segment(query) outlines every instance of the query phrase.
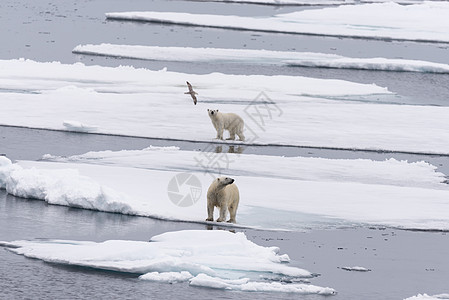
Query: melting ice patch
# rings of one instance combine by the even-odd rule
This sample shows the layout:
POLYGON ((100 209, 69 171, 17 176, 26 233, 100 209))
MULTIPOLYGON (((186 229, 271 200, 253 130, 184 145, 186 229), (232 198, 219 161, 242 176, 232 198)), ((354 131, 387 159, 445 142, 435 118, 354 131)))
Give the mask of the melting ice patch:
POLYGON ((449 28, 449 3, 430 1, 413 5, 401 5, 393 2, 356 5, 348 5, 328 8, 307 10, 285 14, 281 14, 270 17, 248 17, 183 13, 167 12, 118 12, 105 14, 108 19, 131 20, 211 27, 230 29, 240 29, 258 31, 337 36, 420 41, 449 42, 446 28, 449 28))
POLYGON ((49 262, 95 268, 99 269, 140 274, 140 279, 170 282, 177 282, 189 280, 191 285, 216 288, 253 291, 265 291, 292 292, 304 294, 315 294, 332 295, 337 292, 333 289, 304 284, 276 283, 259 279, 268 275, 291 279, 312 278, 312 274, 308 271, 288 264, 289 258, 287 254, 280 255, 278 247, 262 247, 248 240, 244 233, 233 233, 226 231, 208 231, 192 230, 165 233, 154 237, 148 242, 113 240, 100 243, 83 241, 48 240, 40 241, 16 241, 2 244, 15 253, 49 262))
POLYGON ((301 52, 237 49, 211 48, 169 47, 107 44, 101 44, 99 45, 79 45, 73 49, 73 53, 129 58, 147 60, 176 61, 194 62, 223 63, 236 63, 280 65, 307 67, 354 69, 392 71, 422 72, 437 73, 449 73, 449 65, 446 64, 415 60, 378 58, 353 58, 332 54, 301 52))

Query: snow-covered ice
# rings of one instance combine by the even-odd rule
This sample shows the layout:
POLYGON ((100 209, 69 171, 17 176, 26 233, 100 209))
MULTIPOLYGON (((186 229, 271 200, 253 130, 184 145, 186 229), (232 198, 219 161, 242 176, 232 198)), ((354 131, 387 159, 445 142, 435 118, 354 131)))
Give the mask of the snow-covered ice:
POLYGON ((230 3, 253 4, 269 5, 278 6, 303 6, 336 5, 353 4, 362 3, 387 2, 392 2, 408 4, 413 4, 420 3, 422 0, 393 0, 395 1, 387 0, 189 0, 192 1, 196 1, 219 2, 230 3))
POLYGON ((72 121, 66 120, 67 121, 63 121, 63 125, 68 131, 81 132, 95 132, 98 128, 98 127, 81 123, 76 121, 72 121))
POLYGON ((332 159, 308 157, 283 157, 264 155, 257 155, 222 153, 215 153, 192 151, 182 151, 175 147, 151 147, 140 150, 104 151, 95 151, 68 157, 62 157, 45 154, 42 160, 55 162, 78 163, 127 167, 151 170, 183 172, 187 171, 199 173, 209 171, 215 172, 219 171, 238 176, 268 177, 273 178, 316 181, 355 182, 359 183, 429 188, 446 188, 448 185, 442 184, 446 179, 444 174, 436 171, 436 167, 423 161, 413 163, 391 159, 383 161, 375 161, 368 159, 332 159))
POLYGON ((449 154, 449 125, 446 121, 449 117, 449 107, 394 105, 366 103, 393 96, 388 90, 375 85, 361 84, 346 81, 317 79, 297 76, 227 75, 217 73, 197 75, 123 67, 113 68, 78 64, 42 63, 26 60, 0 60, 0 89, 5 91, 0 99, 0 124, 61 130, 67 130, 63 123, 66 119, 96 127, 98 133, 210 142, 217 135, 206 112, 208 108, 237 113, 245 120, 247 143, 380 150, 443 154, 449 154), (184 93, 186 80, 192 83, 199 96, 195 107, 184 93))
POLYGON ((336 293, 334 289, 305 284, 293 284, 265 281, 259 278, 269 275, 281 278, 299 279, 313 277, 309 271, 288 264, 290 258, 285 254, 279 254, 280 249, 276 247, 262 247, 248 240, 244 233, 235 233, 219 230, 185 230, 187 231, 168 232, 151 238, 150 242, 115 240, 110 240, 98 243, 86 241, 50 240, 0 242, 1 245, 9 247, 10 251, 28 257, 42 260, 48 262, 139 274, 141 274, 140 279, 173 282, 190 280, 191 285, 207 287, 253 291, 267 291, 290 292, 305 294, 313 294, 332 295, 336 293))
POLYGON ((435 73, 449 73, 449 65, 446 64, 415 60, 376 58, 353 58, 332 54, 300 52, 260 50, 238 49, 210 48, 170 47, 127 45, 106 44, 94 45, 89 44, 87 45, 79 45, 73 49, 73 53, 129 58, 147 60, 175 61, 194 62, 225 63, 238 63, 272 65, 283 65, 309 67, 353 69, 392 71, 422 72, 435 73))
POLYGON ((209 276, 205 274, 200 274, 190 280, 190 285, 195 286, 205 287, 218 289, 233 290, 251 292, 281 292, 305 294, 316 294, 328 296, 338 293, 333 289, 327 287, 325 288, 318 286, 307 284, 290 283, 288 284, 277 282, 253 282, 246 278, 234 280, 224 279, 209 276))
POLYGON ((146 11, 142 12, 116 12, 106 13, 107 19, 113 19, 137 21, 159 22, 184 25, 190 25, 231 29, 238 29, 269 32, 276 32, 364 38, 420 41, 425 42, 449 42, 449 37, 446 30, 449 26, 449 3, 442 1, 427 1, 422 3, 410 5, 403 5, 392 2, 355 5, 346 5, 335 7, 307 10, 284 14, 280 14, 268 17, 247 17, 235 16, 146 11))
POLYGON ((151 281, 155 281, 162 282, 171 283, 187 281, 192 278, 194 277, 190 272, 186 271, 176 272, 165 271, 163 272, 149 272, 139 276, 139 279, 151 281))
POLYGON ((429 294, 417 294, 419 295, 414 296, 404 299, 405 300, 436 300, 449 299, 449 294, 427 295, 429 294))
MULTIPOLYGON (((12 165, 6 157, 0 158, 3 162, 0 168, 0 186, 6 189, 8 193, 24 197, 44 200, 54 204, 72 206, 173 220, 204 222, 206 215, 206 190, 219 171, 234 178, 240 190, 241 197, 237 217, 237 226, 271 229, 290 230, 356 224, 370 224, 415 229, 449 229, 449 187, 443 183, 444 175, 435 171, 435 167, 427 163, 410 163, 391 160, 380 162, 365 160, 336 160, 316 158, 288 158, 226 153, 225 158, 229 163, 220 170, 203 168, 197 161, 203 159, 200 152, 181 151, 171 148, 150 148, 142 151, 98 152, 69 158, 45 157, 59 162, 37 161, 21 161, 12 165), (173 177, 183 171, 197 176, 201 186, 198 201, 187 207, 182 207, 171 202, 168 193, 168 184, 173 177)), ((188 189, 180 189, 180 193, 193 192, 188 189)))

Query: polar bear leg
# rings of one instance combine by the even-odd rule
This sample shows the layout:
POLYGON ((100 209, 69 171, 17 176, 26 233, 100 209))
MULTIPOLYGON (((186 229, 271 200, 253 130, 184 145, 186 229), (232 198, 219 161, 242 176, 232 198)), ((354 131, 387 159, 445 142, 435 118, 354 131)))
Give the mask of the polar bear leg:
POLYGON ((226 206, 222 206, 218 209, 220 209, 220 213, 219 213, 220 215, 218 219, 215 221, 220 222, 221 222, 225 221, 226 217, 227 206, 226 208, 226 206))
POLYGON ((236 223, 236 216, 237 206, 233 204, 229 207, 230 217, 230 219, 226 222, 231 223, 236 223))
POLYGON ((234 131, 230 131, 230 137, 226 139, 229 140, 235 140, 235 132, 234 131))
POLYGON ((245 139, 245 137, 243 133, 243 127, 244 127, 243 123, 237 128, 236 133, 239 137, 240 141, 244 141, 245 139))
POLYGON ((213 217, 214 205, 212 205, 208 204, 207 207, 208 219, 207 217, 206 221, 213 221, 213 217))
POLYGON ((239 140, 241 141, 245 141, 245 137, 243 133, 241 132, 237 133, 238 137, 239 135, 239 140))
POLYGON ((223 128, 219 128, 218 130, 217 128, 217 139, 223 140, 223 128))

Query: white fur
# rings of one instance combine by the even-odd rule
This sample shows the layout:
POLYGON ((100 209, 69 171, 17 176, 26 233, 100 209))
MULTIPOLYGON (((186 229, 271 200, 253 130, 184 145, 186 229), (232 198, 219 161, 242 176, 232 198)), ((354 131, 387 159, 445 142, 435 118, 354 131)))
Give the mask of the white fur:
POLYGON ((205 221, 213 221, 213 217, 214 207, 218 207, 220 211, 219 214, 219 218, 215 221, 219 222, 223 222, 226 218, 227 211, 229 210, 230 218, 227 222, 236 223, 236 214, 239 202, 239 191, 237 187, 234 183, 234 179, 227 177, 221 177, 214 180, 210 186, 207 193, 207 209, 208 217, 205 221))
POLYGON ((246 139, 243 133, 244 122, 241 117, 234 113, 222 113, 218 110, 212 110, 208 109, 208 114, 217 132, 216 138, 223 140, 223 131, 228 130, 230 135, 229 140, 235 140, 235 135, 238 135, 240 140, 243 141, 246 139))

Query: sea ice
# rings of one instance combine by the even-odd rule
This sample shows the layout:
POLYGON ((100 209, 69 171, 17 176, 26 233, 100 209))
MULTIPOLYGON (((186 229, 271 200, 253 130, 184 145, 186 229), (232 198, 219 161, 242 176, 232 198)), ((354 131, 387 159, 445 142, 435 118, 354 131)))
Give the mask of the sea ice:
POLYGON ((69 131, 80 132, 93 132, 97 130, 98 128, 99 127, 84 124, 80 122, 76 121, 69 121, 67 120, 63 122, 63 126, 69 131))
POLYGON ((356 182, 360 183, 443 189, 449 187, 443 183, 447 179, 445 174, 436 171, 437 167, 423 161, 413 163, 391 159, 380 161, 375 161, 368 159, 331 159, 312 157, 282 157, 266 155, 255 155, 240 153, 216 153, 192 151, 182 151, 175 147, 150 147, 140 150, 104 151, 94 151, 79 155, 67 157, 53 156, 48 154, 43 156, 42 160, 54 162, 77 163, 83 163, 113 166, 130 167, 142 169, 183 172, 187 170, 191 172, 204 173, 208 171, 225 172, 234 176, 249 176, 314 181, 356 182), (214 162, 214 169, 207 163, 214 162))
MULTIPOLYGON (((204 1, 213 2, 235 3, 248 4, 259 4, 263 5, 284 6, 312 6, 327 5, 325 6, 334 5, 357 4, 360 3, 386 2, 393 2, 407 4, 413 4, 420 3, 422 0, 206 0, 204 1)), ((190 0, 193 1, 199 1, 197 0, 190 0)))
POLYGON ((83 54, 130 58, 148 60, 171 61, 199 62, 220 63, 235 63, 300 66, 305 67, 337 68, 346 69, 357 69, 391 71, 424 72, 433 73, 449 73, 449 65, 446 64, 415 60, 379 58, 353 58, 332 54, 301 52, 275 51, 263 50, 237 49, 211 48, 171 47, 105 44, 94 45, 79 45, 73 49, 73 53, 83 54))
POLYGON ((427 295, 429 294, 417 294, 419 295, 414 296, 404 299, 405 300, 436 300, 449 299, 449 294, 427 295))
POLYGON ((315 294, 332 295, 336 293, 334 289, 305 284, 284 284, 259 279, 268 275, 292 278, 313 278, 312 274, 308 271, 288 264, 288 255, 278 255, 279 247, 262 247, 248 240, 244 233, 233 233, 221 230, 185 230, 187 231, 168 232, 154 237, 148 242, 116 240, 111 240, 99 243, 84 241, 54 240, 26 241, 0 242, 0 245, 7 247, 13 252, 28 257, 42 260, 48 262, 107 270, 141 274, 140 279, 170 282, 177 282, 189 280, 191 285, 218 288, 217 283, 221 284, 222 288, 249 291, 291 292, 305 294, 315 294))
MULTIPOLYGON (((430 229, 449 230, 449 187, 441 182, 443 176, 435 171, 435 167, 426 163, 410 163, 391 160, 380 162, 365 160, 344 160, 268 157, 264 164, 257 155, 225 154, 236 163, 230 163, 230 168, 221 170, 235 179, 241 194, 237 217, 237 225, 224 225, 286 230, 300 230, 352 224, 371 224, 412 229, 430 229)), ((88 153, 85 160, 79 157, 65 159, 57 158, 60 162, 38 161, 23 161, 13 164, 3 163, 0 169, 0 186, 6 189, 8 193, 24 197, 45 200, 49 203, 165 219, 205 223, 206 214, 206 191, 216 173, 210 173, 200 168, 195 160, 196 152, 187 152, 171 149, 165 150, 150 149, 139 152, 131 151, 88 153), (200 185, 194 185, 195 191, 190 206, 180 206, 170 200, 169 191, 183 196, 193 192, 190 185, 181 185, 176 192, 168 185, 174 177, 185 172, 196 177, 200 185)))
POLYGON ((449 154, 449 107, 394 105, 365 103, 391 97, 391 92, 375 85, 359 84, 345 81, 317 79, 295 76, 229 75, 215 73, 204 75, 196 75, 162 71, 153 71, 128 67, 111 68, 78 64, 40 63, 24 60, 0 61, 0 88, 11 91, 3 93, 0 99, 0 124, 61 130, 68 130, 63 125, 64 120, 75 120, 87 125, 95 124, 98 133, 210 142, 217 135, 207 115, 208 108, 237 113, 245 120, 246 143, 379 150, 440 154, 449 154), (186 80, 192 83, 199 96, 198 105, 194 105, 184 93, 186 80), (22 93, 25 88, 31 93, 22 93))
POLYGON ((248 17, 221 15, 195 14, 170 12, 116 12, 106 13, 107 19, 114 19, 136 21, 143 21, 184 25, 192 25, 217 28, 302 34, 308 34, 347 37, 355 37, 375 39, 404 40, 431 42, 449 42, 449 37, 446 30, 449 26, 449 3, 442 1, 426 1, 422 3, 410 5, 403 5, 392 2, 355 5, 344 5, 336 7, 317 9, 312 9, 266 17, 248 17))

